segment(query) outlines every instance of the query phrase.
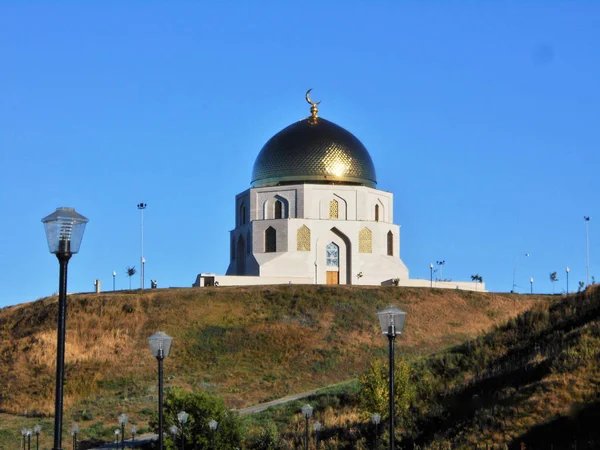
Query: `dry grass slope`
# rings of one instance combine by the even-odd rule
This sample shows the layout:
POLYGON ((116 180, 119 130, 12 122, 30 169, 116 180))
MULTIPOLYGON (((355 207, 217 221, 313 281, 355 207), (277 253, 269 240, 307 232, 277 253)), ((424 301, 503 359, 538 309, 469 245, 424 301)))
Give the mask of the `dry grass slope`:
MULTIPOLYGON (((83 410, 97 421, 113 419, 114 411, 127 410, 133 419, 143 421, 154 403, 156 363, 149 354, 146 338, 158 329, 174 337, 172 353, 164 364, 168 384, 205 389, 224 397, 230 407, 237 408, 352 378, 364 370, 374 355, 385 354, 386 344, 378 328, 375 313, 389 304, 395 304, 409 312, 406 332, 400 341, 401 350, 410 354, 425 354, 457 344, 514 316, 539 302, 547 302, 549 297, 392 287, 284 286, 153 290, 70 295, 68 301, 66 359, 66 417, 79 418, 83 410)), ((53 413, 57 298, 52 297, 0 310, 0 376, 7 382, 0 385, 0 410, 12 414, 32 413, 46 415, 53 413)))

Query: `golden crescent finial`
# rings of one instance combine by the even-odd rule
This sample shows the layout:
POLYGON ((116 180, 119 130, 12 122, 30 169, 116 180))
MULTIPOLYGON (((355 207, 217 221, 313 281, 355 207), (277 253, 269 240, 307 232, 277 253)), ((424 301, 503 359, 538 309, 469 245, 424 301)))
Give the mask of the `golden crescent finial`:
POLYGON ((309 95, 312 90, 312 88, 310 88, 306 93, 305 97, 307 102, 311 105, 311 110, 310 108, 311 113, 311 117, 310 119, 312 123, 316 123, 317 121, 318 106, 321 102, 322 101, 316 102, 315 102, 311 100, 309 95))

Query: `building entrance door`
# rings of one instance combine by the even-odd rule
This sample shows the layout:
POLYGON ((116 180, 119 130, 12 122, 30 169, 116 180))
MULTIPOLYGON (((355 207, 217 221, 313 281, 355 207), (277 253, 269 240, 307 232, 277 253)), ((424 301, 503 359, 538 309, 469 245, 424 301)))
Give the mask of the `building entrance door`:
POLYGON ((326 284, 330 285, 331 284, 335 284, 335 285, 339 284, 339 272, 337 271, 327 271, 326 274, 326 284))

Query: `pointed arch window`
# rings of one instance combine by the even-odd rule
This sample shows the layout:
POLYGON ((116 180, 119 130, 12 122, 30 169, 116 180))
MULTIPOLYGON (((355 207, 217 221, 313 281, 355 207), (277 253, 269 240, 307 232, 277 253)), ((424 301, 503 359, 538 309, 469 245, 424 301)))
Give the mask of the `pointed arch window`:
POLYGON ((375 207, 375 221, 377 221, 377 223, 380 219, 380 208, 378 204, 376 204, 375 207))
POLYGON ((240 206, 239 213, 239 224, 242 225, 246 224, 246 208, 245 204, 242 203, 240 206))
POLYGON ((372 234, 371 230, 367 228, 362 228, 359 233, 359 253, 372 253, 372 234))
POLYGON ((339 215, 339 208, 338 201, 334 199, 330 201, 329 208, 329 218, 332 219, 338 219, 339 215))
POLYGON ((283 205, 281 201, 280 200, 276 200, 274 206, 274 218, 277 219, 281 219, 283 216, 283 205))
POLYGON ((304 225, 297 230, 297 251, 311 251, 311 232, 309 228, 305 225, 304 225))
POLYGON ((265 230, 265 252, 276 252, 276 230, 272 227, 270 227, 265 230))
POLYGON ((332 242, 326 246, 326 265, 329 267, 339 267, 339 246, 332 242))
POLYGON ((390 230, 387 234, 387 255, 389 256, 393 256, 394 252, 393 250, 394 244, 394 239, 393 234, 390 230))

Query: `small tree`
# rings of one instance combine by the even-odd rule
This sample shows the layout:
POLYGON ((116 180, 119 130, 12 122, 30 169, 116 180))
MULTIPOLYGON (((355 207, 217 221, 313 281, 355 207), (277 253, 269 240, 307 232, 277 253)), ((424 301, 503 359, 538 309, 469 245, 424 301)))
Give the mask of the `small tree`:
MULTIPOLYGON (((207 449, 211 447, 212 431, 209 426, 210 420, 215 420, 218 424, 215 434, 215 450, 230 449, 241 446, 243 436, 241 423, 236 413, 226 408, 222 399, 211 396, 201 390, 187 391, 178 387, 174 387, 167 390, 164 402, 164 429, 168 430, 171 425, 180 426, 177 417, 177 412, 184 411, 189 414, 187 422, 184 428, 186 447, 207 449)), ((157 433, 158 421, 157 414, 154 414, 149 425, 153 431, 157 433)), ((174 450, 177 446, 167 440, 165 449, 174 450)))
POLYGON ((127 267, 126 270, 127 275, 129 278, 129 288, 131 291, 131 278, 136 272, 135 266, 131 267, 127 267))
MULTIPOLYGON (((481 283, 482 283, 483 279, 481 278, 483 277, 478 274, 474 274, 476 275, 471 275, 471 280, 477 283, 481 283)), ((477 284, 476 285, 476 291, 477 289, 477 284)))
POLYGON ((576 292, 580 292, 583 289, 585 288, 585 283, 583 281, 579 281, 578 284, 578 291, 576 292))
POLYGON ((558 281, 557 272, 555 271, 556 272, 551 272, 549 276, 550 280, 552 282, 553 292, 553 296, 554 294, 554 283, 558 281))

